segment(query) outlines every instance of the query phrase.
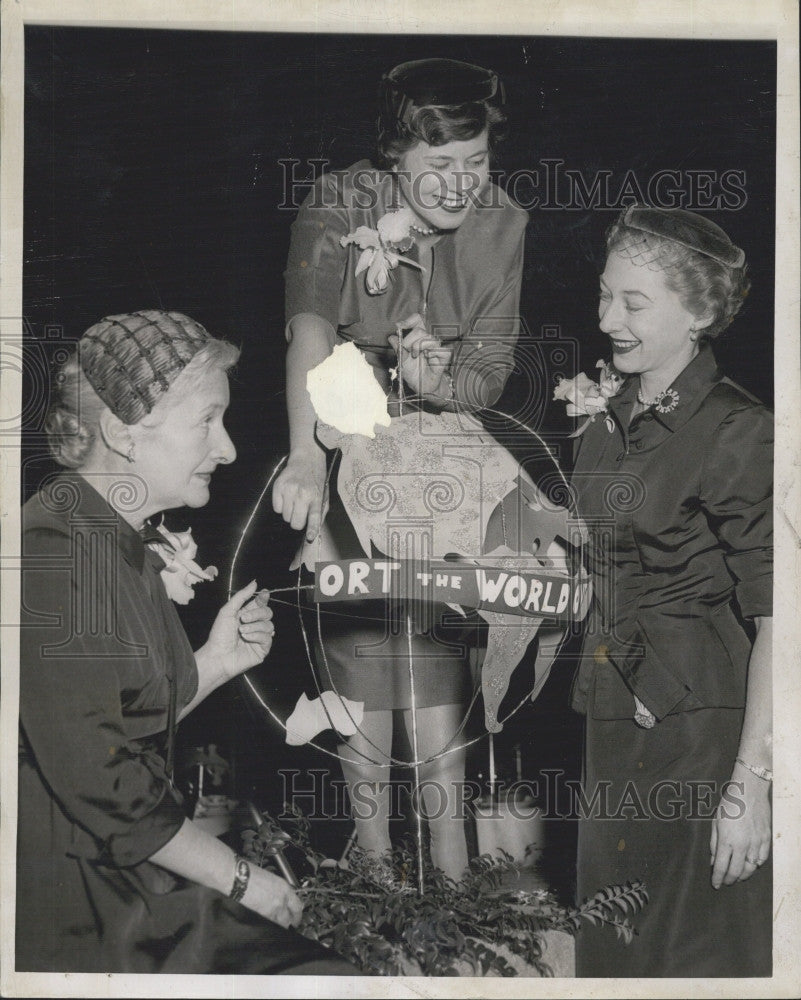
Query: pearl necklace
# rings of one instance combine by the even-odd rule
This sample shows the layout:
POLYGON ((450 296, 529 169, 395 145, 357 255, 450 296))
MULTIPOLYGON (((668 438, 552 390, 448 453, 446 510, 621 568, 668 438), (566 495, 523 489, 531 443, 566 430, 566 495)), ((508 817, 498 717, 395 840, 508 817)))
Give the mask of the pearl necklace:
POLYGON ((641 389, 638 389, 636 398, 639 404, 647 408, 654 407, 660 413, 664 414, 669 413, 676 409, 680 400, 680 396, 678 392, 670 387, 656 394, 653 399, 649 400, 644 397, 641 389))
POLYGON ((646 407, 652 406, 660 399, 663 394, 662 391, 656 394, 653 399, 646 399, 643 394, 641 389, 638 389, 637 394, 637 402, 646 407))
POLYGON ((435 228, 425 227, 420 226, 413 222, 410 224, 410 228, 422 235, 433 235, 439 231, 435 228))

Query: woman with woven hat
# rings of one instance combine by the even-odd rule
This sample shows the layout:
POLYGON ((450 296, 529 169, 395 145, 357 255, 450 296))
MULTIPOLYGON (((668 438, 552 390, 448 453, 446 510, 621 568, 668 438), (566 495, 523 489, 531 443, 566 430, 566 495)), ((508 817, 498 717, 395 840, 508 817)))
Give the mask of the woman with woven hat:
MULTIPOLYGON (((526 215, 489 177, 490 160, 505 124, 503 87, 495 72, 448 59, 428 59, 400 64, 384 77, 381 87, 377 169, 367 160, 320 178, 294 221, 286 277, 287 390, 291 445, 288 463, 274 485, 274 507, 294 529, 305 531, 304 563, 311 569, 317 559, 354 557, 364 553, 332 486, 326 513, 326 454, 315 436, 316 415, 306 388, 306 373, 328 357, 336 344, 356 343, 388 398, 390 415, 414 407, 436 412, 477 411, 496 402, 511 372, 516 341, 526 215)), ((323 614, 321 683, 365 705, 361 729, 339 751, 352 795, 359 847, 379 855, 389 850, 389 768, 394 710, 404 710, 407 732, 412 740, 411 699, 406 635, 388 627, 384 602, 338 605, 335 615, 323 614)), ((413 641, 417 741, 421 782, 431 790, 429 816, 432 861, 451 876, 461 876, 467 861, 459 787, 464 775, 464 754, 456 739, 470 685, 467 646, 460 631, 443 627, 441 606, 436 608, 434 630, 419 627, 413 641)))
POLYGON ((585 782, 579 832, 578 889, 580 899, 607 885, 642 879, 651 900, 635 921, 639 934, 628 946, 608 927, 583 931, 577 942, 577 973, 586 976, 747 976, 771 974, 771 802, 772 417, 763 405, 720 372, 709 343, 729 325, 748 292, 744 254, 717 225, 692 212, 635 206, 626 209, 608 233, 606 265, 600 279, 600 327, 608 335, 617 378, 603 409, 580 433, 573 481, 579 510, 591 531, 590 555, 597 596, 573 693, 573 707, 586 714, 585 782))
MULTIPOLYGON (((193 653, 161 577, 168 565, 148 543, 148 519, 168 508, 206 505, 214 469, 235 459, 235 450, 222 422, 229 400, 227 373, 239 351, 180 313, 148 311, 108 317, 89 329, 60 373, 46 424, 53 456, 70 471, 51 477, 23 508, 19 806, 15 967, 20 971, 156 973, 243 972, 350 973, 352 968, 290 929, 301 918, 301 902, 285 880, 254 867, 187 819, 170 773, 176 724, 216 687, 264 659, 273 641, 272 613, 252 582, 222 606, 204 646, 193 653)), ((161 532, 150 530, 172 569, 180 562, 184 579, 214 578, 174 547, 171 553, 161 532)))

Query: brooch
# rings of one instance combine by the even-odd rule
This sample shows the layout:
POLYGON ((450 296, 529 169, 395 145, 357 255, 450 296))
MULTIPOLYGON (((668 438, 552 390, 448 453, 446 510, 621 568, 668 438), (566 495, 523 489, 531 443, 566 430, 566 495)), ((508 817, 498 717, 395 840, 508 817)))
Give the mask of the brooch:
POLYGON ((664 414, 669 413, 676 409, 680 400, 678 392, 673 389, 669 388, 657 397, 654 401, 654 406, 657 412, 664 414))

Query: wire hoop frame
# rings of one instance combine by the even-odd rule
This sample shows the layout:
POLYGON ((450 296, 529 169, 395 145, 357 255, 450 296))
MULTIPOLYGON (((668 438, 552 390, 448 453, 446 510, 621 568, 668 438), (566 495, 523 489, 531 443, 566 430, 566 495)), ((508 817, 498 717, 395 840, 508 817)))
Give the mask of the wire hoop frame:
MULTIPOLYGON (((464 750, 482 741, 488 734, 482 733, 455 746, 451 745, 464 730, 478 696, 481 684, 476 684, 471 700, 455 733, 440 751, 422 759, 402 760, 388 755, 385 759, 375 760, 365 753, 355 748, 350 748, 372 766, 388 768, 399 766, 416 769, 447 755, 464 750)), ((263 501, 278 475, 286 464, 289 456, 285 455, 273 467, 250 512, 233 554, 228 581, 228 599, 233 594, 236 565, 249 531, 263 501)), ((301 593, 309 587, 301 584, 302 563, 294 586, 279 588, 277 592, 294 592, 300 630, 309 667, 318 695, 323 693, 303 617, 304 609, 301 603, 301 593)), ((331 689, 340 699, 347 716, 357 732, 379 753, 379 748, 360 727, 334 683, 326 655, 323 641, 320 604, 316 601, 316 616, 317 634, 324 665, 331 689)), ((566 496, 570 497, 569 484, 550 449, 537 432, 513 416, 488 406, 484 411, 509 421, 536 440, 550 457, 566 489, 566 496)), ((251 678, 245 673, 240 676, 256 702, 283 731, 287 731, 286 723, 278 716, 261 694, 251 678)), ((530 698, 536 687, 532 688, 499 722, 502 726, 513 717, 530 698)), ((310 746, 327 756, 339 761, 339 755, 310 739, 305 745, 310 746)), ((325 702, 320 700, 331 728, 337 731, 325 702)), ((423 397, 406 397, 405 402, 410 403, 421 401, 423 397)), ((332 466, 329 466, 325 486, 328 490, 332 466)))

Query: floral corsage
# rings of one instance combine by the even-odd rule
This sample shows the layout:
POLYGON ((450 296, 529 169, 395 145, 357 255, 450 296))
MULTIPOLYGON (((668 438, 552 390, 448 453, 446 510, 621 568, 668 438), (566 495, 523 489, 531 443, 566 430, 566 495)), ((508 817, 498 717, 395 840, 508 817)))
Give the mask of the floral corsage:
POLYGON ((415 242, 411 232, 414 215, 409 208, 404 207, 396 211, 386 213, 378 221, 375 229, 360 225, 355 231, 339 238, 341 246, 346 247, 351 244, 357 245, 362 251, 355 270, 356 277, 366 270, 365 285, 369 294, 378 295, 386 291, 389 279, 389 272, 402 263, 423 270, 418 263, 402 255, 410 249, 415 242))
POLYGON ((203 569, 194 561, 197 553, 197 545, 192 536, 190 528, 182 532, 171 532, 161 524, 155 527, 164 541, 148 540, 150 545, 164 561, 166 565, 160 574, 169 597, 176 603, 186 605, 194 596, 194 585, 201 581, 213 581, 218 575, 218 569, 214 565, 203 569))
POLYGON ((554 400, 562 400, 567 402, 567 416, 588 416, 587 420, 569 436, 576 437, 583 433, 598 414, 607 413, 605 421, 610 434, 614 428, 612 418, 608 415, 609 399, 618 393, 624 381, 623 377, 608 363, 598 360, 596 368, 600 369, 599 383, 594 382, 583 372, 571 379, 560 379, 554 391, 554 400))

